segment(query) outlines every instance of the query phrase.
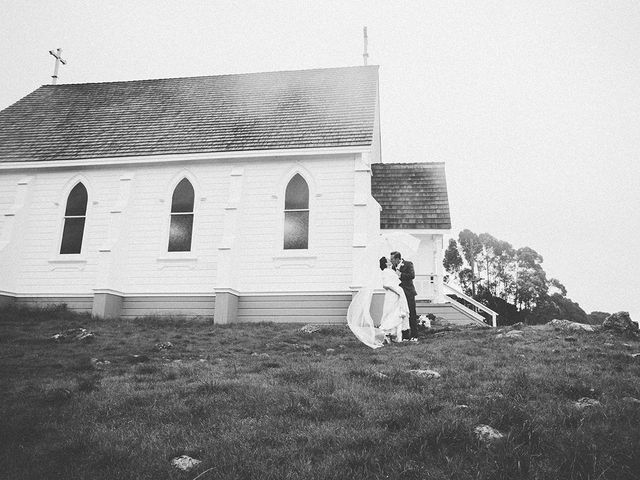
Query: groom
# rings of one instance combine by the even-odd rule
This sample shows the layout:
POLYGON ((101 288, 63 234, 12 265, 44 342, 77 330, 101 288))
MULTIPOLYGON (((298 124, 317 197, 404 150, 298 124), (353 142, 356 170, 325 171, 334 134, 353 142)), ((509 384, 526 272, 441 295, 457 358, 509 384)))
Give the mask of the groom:
POLYGON ((403 260, 399 252, 395 251, 390 254, 393 269, 398 272, 401 283, 400 286, 403 290, 407 299, 409 310, 409 320, 410 330, 402 332, 404 337, 408 337, 410 341, 417 342, 417 321, 416 304, 415 299, 417 294, 413 282, 415 275, 414 267, 412 261, 403 260))

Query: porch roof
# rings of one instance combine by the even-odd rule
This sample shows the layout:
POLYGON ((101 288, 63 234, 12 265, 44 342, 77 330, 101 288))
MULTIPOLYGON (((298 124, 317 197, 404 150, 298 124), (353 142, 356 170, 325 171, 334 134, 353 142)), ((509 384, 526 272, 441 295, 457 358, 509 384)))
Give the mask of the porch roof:
POLYGON ((451 223, 446 182, 444 163, 426 163, 380 163, 372 164, 372 180, 371 187, 372 195, 382 207, 380 225, 381 229, 428 229, 447 230, 451 229, 451 223))

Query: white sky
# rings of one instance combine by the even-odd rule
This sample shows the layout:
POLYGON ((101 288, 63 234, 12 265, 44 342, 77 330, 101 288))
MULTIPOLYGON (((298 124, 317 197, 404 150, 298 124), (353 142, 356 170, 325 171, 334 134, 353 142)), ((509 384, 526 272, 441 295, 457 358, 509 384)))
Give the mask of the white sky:
POLYGON ((60 47, 68 64, 60 68, 60 84, 362 65, 362 25, 368 25, 370 64, 380 64, 380 83, 383 161, 445 161, 454 234, 467 227, 477 233, 488 232, 519 247, 529 246, 543 255, 545 271, 565 283, 569 296, 586 310, 630 311, 633 318, 640 321, 640 2, 634 1, 405 1, 222 1, 0 0, 0 108, 5 108, 44 83, 50 83, 54 61, 47 51, 60 47))

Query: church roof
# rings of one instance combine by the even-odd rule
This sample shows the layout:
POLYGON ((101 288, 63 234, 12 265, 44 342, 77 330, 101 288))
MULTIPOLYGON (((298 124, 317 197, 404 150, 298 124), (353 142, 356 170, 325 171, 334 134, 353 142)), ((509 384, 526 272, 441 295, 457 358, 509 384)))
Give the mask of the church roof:
POLYGON ((373 196, 382 207, 380 225, 381 229, 451 229, 451 224, 446 181, 444 163, 374 163, 372 167, 372 181, 371 188, 373 196))
POLYGON ((378 66, 361 66, 353 67, 102 83, 45 85, 0 112, 0 162, 68 160, 147 155, 184 154, 260 150, 366 146, 372 144, 378 89, 378 66))

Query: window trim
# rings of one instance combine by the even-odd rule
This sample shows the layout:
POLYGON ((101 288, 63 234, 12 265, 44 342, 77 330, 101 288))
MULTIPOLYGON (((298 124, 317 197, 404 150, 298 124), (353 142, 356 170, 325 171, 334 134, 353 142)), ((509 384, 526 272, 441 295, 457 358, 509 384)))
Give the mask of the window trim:
POLYGON ((278 187, 277 193, 271 197, 276 201, 274 207, 278 210, 275 212, 277 220, 274 232, 272 256, 274 262, 281 261, 287 262, 291 259, 300 258, 315 258, 317 255, 317 226, 315 222, 318 205, 318 199, 323 195, 315 181, 314 177, 309 170, 298 161, 281 175, 277 183, 278 187), (284 249, 284 227, 285 223, 284 218, 286 190, 289 183, 297 173, 306 181, 309 191, 309 212, 308 249, 284 249))
POLYGON ((160 198, 160 202, 166 204, 163 210, 163 216, 162 225, 163 233, 160 237, 160 243, 156 260, 163 263, 168 261, 172 263, 182 260, 186 262, 192 262, 198 258, 196 235, 195 235, 199 225, 199 206, 198 193, 200 190, 200 186, 195 177, 189 170, 181 170, 178 174, 174 175, 171 180, 167 185, 164 197, 160 198), (172 215, 174 215, 171 211, 173 195, 178 185, 184 179, 189 181, 194 191, 194 196, 193 209, 191 213, 183 212, 176 212, 175 214, 189 214, 193 215, 191 245, 189 251, 169 251, 169 244, 171 223, 172 215))
POLYGON ((66 262, 73 264, 82 263, 86 263, 87 241, 90 239, 88 234, 91 223, 93 201, 91 199, 93 195, 91 184, 84 175, 77 175, 67 181, 57 202, 53 202, 57 207, 58 224, 57 241, 54 246, 54 251, 49 263, 63 264, 66 262), (82 183, 87 193, 87 203, 84 217, 85 219, 80 253, 60 253, 62 242, 66 218, 79 218, 74 216, 66 217, 66 210, 67 202, 71 191, 80 183, 82 183))
POLYGON ((193 236, 193 225, 195 217, 194 213, 195 203, 195 189, 192 184, 187 178, 183 178, 178 183, 174 189, 171 198, 170 214, 169 231, 169 235, 167 245, 167 252, 192 252, 193 236), (188 249, 180 249, 172 250, 170 249, 172 241, 171 232, 171 228, 174 219, 181 217, 191 216, 188 249), (177 188, 183 184, 183 181, 185 186, 187 185, 191 188, 192 196, 192 202, 188 211, 178 211, 174 212, 173 209, 174 198, 177 192, 177 188))
POLYGON ((296 172, 290 176, 285 186, 284 191, 281 214, 282 220, 282 226, 281 245, 283 252, 289 252, 293 251, 303 253, 311 251, 311 195, 312 197, 311 187, 308 181, 302 173, 296 172), (307 248, 285 248, 285 244, 286 240, 285 235, 286 216, 288 212, 307 212, 307 248), (300 176, 305 183, 308 191, 307 205, 307 209, 286 209, 286 194, 289 186, 296 176, 300 176))

